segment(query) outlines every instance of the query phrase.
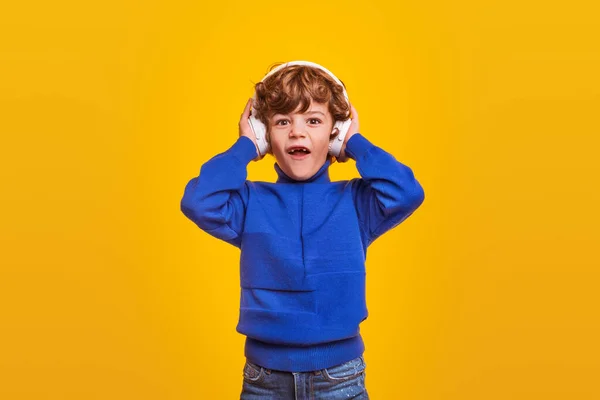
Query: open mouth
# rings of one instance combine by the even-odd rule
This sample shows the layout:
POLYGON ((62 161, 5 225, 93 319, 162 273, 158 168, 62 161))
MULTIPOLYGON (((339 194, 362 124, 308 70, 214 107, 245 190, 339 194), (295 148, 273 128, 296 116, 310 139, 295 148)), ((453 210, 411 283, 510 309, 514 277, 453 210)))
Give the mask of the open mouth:
POLYGON ((289 151, 288 149, 288 154, 290 154, 293 160, 294 159, 301 160, 308 157, 311 151, 304 147, 298 146, 300 147, 292 147, 289 151))

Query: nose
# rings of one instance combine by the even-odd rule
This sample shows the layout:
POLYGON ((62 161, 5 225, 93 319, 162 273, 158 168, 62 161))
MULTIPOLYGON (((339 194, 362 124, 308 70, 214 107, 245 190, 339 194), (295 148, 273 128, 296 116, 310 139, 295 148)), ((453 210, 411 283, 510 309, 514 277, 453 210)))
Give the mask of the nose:
POLYGON ((290 131, 290 136, 305 136, 306 134, 306 128, 304 124, 300 123, 293 123, 292 129, 290 131))

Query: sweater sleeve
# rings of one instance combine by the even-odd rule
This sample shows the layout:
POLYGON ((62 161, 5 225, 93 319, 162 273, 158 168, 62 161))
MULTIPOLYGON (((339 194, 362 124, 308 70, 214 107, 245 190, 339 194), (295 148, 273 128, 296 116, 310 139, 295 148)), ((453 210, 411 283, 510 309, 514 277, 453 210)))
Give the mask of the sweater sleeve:
POLYGON ((410 216, 424 201, 424 190, 420 184, 415 178, 412 170, 407 166, 396 160, 393 155, 374 145, 361 134, 356 132, 347 142, 345 151, 348 156, 355 160, 357 169, 362 178, 353 178, 353 194, 360 225, 367 239, 367 246, 384 233, 398 225, 410 216))
POLYGON ((180 204, 181 210, 186 217, 193 221, 196 225, 207 233, 239 248, 241 247, 241 239, 249 193, 247 178, 247 166, 257 155, 256 147, 250 138, 241 135, 236 142, 225 152, 218 154, 207 161, 201 166, 199 176, 193 178, 187 183, 180 204))

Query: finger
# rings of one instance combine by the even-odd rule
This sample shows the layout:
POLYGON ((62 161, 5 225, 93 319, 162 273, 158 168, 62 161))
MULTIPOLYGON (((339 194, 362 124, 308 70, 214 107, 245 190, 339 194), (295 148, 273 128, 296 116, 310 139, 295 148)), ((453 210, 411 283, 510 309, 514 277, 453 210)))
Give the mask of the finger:
POLYGON ((356 110, 352 104, 350 104, 352 114, 352 118, 353 120, 357 120, 358 122, 358 114, 356 110))
POLYGON ((248 117, 250 112, 250 107, 252 102, 252 98, 249 98, 247 102, 243 113, 242 114, 243 117, 248 117))

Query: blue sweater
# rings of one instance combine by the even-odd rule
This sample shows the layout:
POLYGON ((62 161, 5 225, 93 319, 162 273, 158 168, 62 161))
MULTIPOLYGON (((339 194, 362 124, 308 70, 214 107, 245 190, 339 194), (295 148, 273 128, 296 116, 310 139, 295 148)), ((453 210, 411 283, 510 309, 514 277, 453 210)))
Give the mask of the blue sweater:
POLYGON ((309 180, 297 181, 287 176, 275 162, 274 167, 278 177, 276 183, 247 180, 247 166, 257 155, 255 144, 243 135, 226 151, 216 155, 201 166, 200 175, 187 182, 181 203, 182 212, 205 232, 240 249, 240 313, 236 331, 246 336, 244 353, 248 360, 270 369, 294 372, 312 371, 337 365, 362 355, 365 349, 358 325, 368 316, 365 298, 366 256, 368 246, 377 238, 409 217, 424 202, 424 191, 409 167, 399 162, 390 154, 370 142, 361 133, 356 133, 346 143, 346 154, 354 160, 361 178, 330 182, 328 160, 309 180))

